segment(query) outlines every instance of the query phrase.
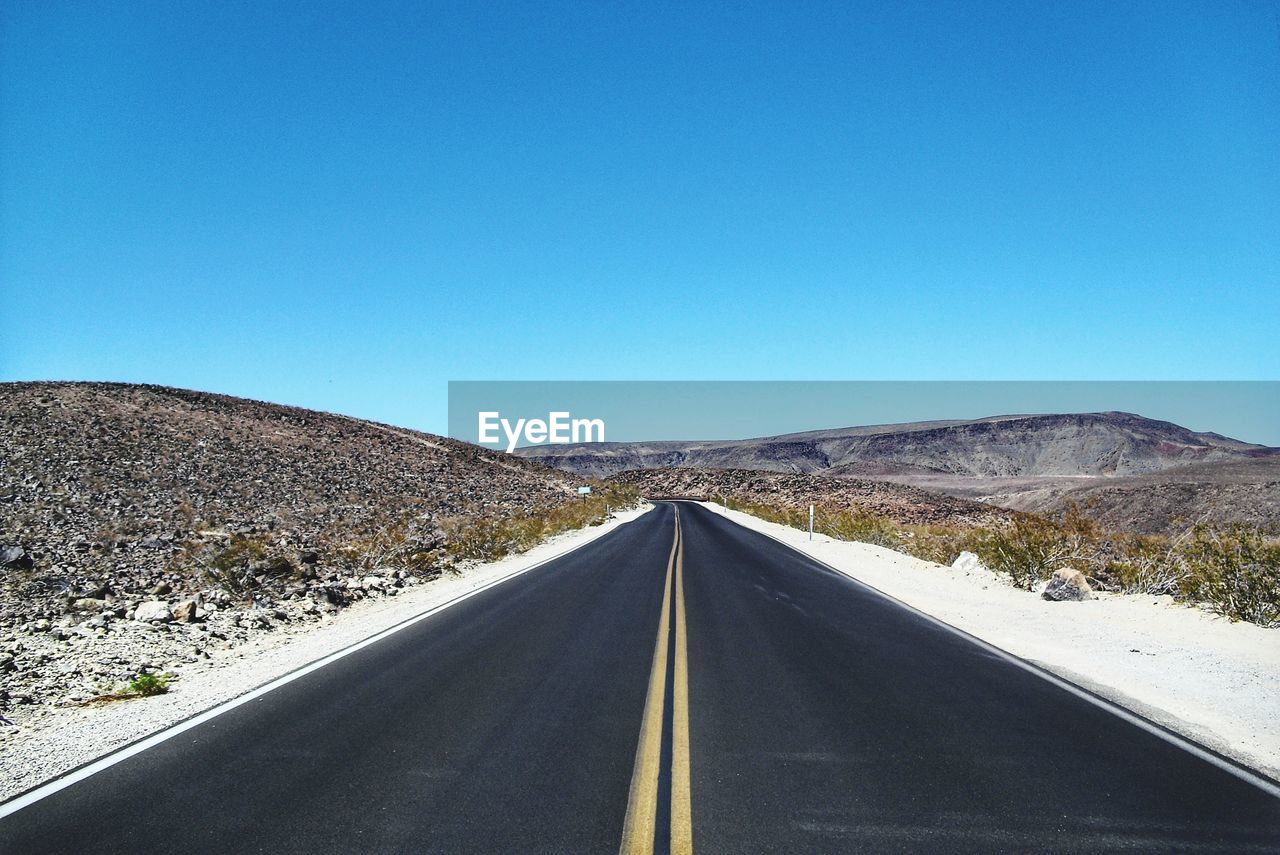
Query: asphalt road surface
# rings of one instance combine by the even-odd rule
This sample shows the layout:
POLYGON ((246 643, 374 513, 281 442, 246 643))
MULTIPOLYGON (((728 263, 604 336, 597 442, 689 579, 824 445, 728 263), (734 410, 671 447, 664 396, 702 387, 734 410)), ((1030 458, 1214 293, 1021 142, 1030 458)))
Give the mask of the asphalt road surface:
POLYGON ((458 604, 0 819, 0 852, 667 852, 1280 852, 1280 800, 1258 786, 766 538, 697 505, 668 503, 580 549, 458 604))

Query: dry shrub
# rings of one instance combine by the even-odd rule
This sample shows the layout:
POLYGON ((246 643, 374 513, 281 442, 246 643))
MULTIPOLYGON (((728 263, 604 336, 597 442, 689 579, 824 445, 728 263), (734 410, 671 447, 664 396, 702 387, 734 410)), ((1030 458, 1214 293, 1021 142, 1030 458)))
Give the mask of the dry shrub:
POLYGON ((1255 528, 1238 526, 1227 529, 1197 529, 1195 537, 1182 553, 1189 571, 1182 583, 1182 593, 1191 599, 1204 601, 1215 611, 1233 620, 1244 620, 1266 627, 1280 626, 1280 543, 1268 538, 1255 528))
POLYGON ((402 570, 422 578, 430 578, 439 574, 445 539, 443 530, 427 517, 416 515, 385 524, 370 536, 347 540, 337 551, 345 558, 348 565, 364 572, 373 572, 389 568, 402 570))
POLYGON ((489 561, 525 551, 547 539, 563 532, 599 524, 606 520, 609 511, 633 507, 640 501, 636 488, 618 485, 598 484, 593 486, 594 493, 584 498, 569 500, 553 508, 535 513, 492 518, 459 517, 443 521, 441 526, 445 536, 445 550, 455 561, 472 560, 489 561))
MULTIPOLYGON (((902 534, 890 520, 873 514, 862 512, 817 510, 815 514, 814 532, 840 540, 863 542, 899 550, 902 545, 902 534)), ((807 530, 809 525, 808 509, 804 507, 777 507, 761 504, 734 500, 732 507, 769 521, 807 530)))
POLYGON ((951 565, 963 551, 973 551, 972 530, 947 526, 933 525, 927 526, 913 527, 901 533, 901 551, 921 559, 944 565, 951 565))
POLYGON ((894 524, 885 518, 865 512, 856 513, 828 514, 815 515, 815 530, 837 539, 857 541, 892 549, 902 549, 903 535, 894 524))
MULTIPOLYGON (((1061 567, 1072 567, 1085 573, 1095 587, 1126 593, 1173 595, 1191 602, 1200 602, 1224 616, 1268 627, 1280 625, 1280 542, 1257 529, 1241 526, 1224 528, 1196 527, 1177 537, 1106 532, 1080 507, 1071 503, 1054 519, 1023 513, 1004 525, 970 528, 955 526, 897 527, 889 520, 864 513, 826 512, 816 513, 815 530, 834 538, 886 546, 938 564, 951 564, 962 551, 974 552, 991 570, 1007 575, 1018 586, 1031 591, 1061 567)), ((808 528, 808 509, 735 502, 734 507, 761 518, 802 529, 808 528)))
POLYGON ((225 543, 220 542, 208 543, 199 542, 190 544, 184 552, 185 559, 202 567, 206 576, 234 597, 244 597, 260 585, 260 579, 293 575, 296 571, 295 566, 288 557, 272 551, 270 544, 260 538, 245 536, 235 536, 225 543))
POLYGON ((970 548, 990 569, 1007 574, 1016 585, 1027 590, 1033 590, 1038 584, 1047 580, 1061 567, 1074 567, 1093 577, 1099 554, 1099 531, 1096 523, 1085 516, 1078 506, 1070 503, 1058 520, 1020 513, 1008 526, 972 530, 967 539, 970 548))
POLYGON ((1096 574, 1103 582, 1104 587, 1127 593, 1154 595, 1179 595, 1188 574, 1187 566, 1180 553, 1180 540, 1161 536, 1116 536, 1107 544, 1106 559, 1096 574))

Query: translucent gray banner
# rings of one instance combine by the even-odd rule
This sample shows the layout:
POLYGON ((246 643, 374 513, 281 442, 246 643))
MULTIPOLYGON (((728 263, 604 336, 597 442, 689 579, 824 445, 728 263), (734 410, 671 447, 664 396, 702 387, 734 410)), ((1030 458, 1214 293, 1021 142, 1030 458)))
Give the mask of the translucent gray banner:
POLYGON ((1171 422, 1196 431, 1208 431, 1266 446, 1280 446, 1280 381, 974 381, 970 382, 888 381, 454 381, 449 383, 449 436, 500 450, 550 442, 741 439, 843 427, 1008 415, 1121 411, 1171 422))

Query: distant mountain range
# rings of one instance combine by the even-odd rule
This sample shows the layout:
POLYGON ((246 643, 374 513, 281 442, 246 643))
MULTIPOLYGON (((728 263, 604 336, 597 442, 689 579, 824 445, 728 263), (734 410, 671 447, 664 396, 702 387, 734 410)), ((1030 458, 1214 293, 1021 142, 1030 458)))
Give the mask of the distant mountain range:
POLYGON ((892 481, 1022 510, 1054 511, 1068 498, 1090 502, 1098 516, 1119 527, 1142 531, 1162 531, 1185 520, 1252 521, 1273 527, 1280 523, 1280 450, 1123 412, 996 416, 973 420, 952 420, 820 430, 745 440, 640 442, 536 446, 517 450, 517 454, 584 476, 604 477, 632 469, 734 469, 892 481))
POLYGON ((999 416, 965 421, 940 421, 821 430, 744 440, 678 442, 674 441, 534 446, 517 450, 517 454, 579 474, 603 477, 625 470, 670 467, 693 468, 739 468, 836 476, 958 476, 974 478, 1045 477, 1103 477, 1145 474, 1203 462, 1251 459, 1280 453, 1279 449, 1250 444, 1212 433, 1197 433, 1174 424, 1127 413, 1101 413, 999 416))

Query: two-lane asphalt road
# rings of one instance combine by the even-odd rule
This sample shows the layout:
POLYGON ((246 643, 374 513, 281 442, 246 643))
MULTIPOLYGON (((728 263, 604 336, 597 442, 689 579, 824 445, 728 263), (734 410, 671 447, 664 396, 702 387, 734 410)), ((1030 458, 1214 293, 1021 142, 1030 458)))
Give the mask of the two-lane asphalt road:
POLYGON ((0 818, 0 852, 627 852, 1102 851, 1280 851, 1280 800, 1264 789, 1011 660, 698 505, 667 504, 580 549, 504 583, 0 818))

